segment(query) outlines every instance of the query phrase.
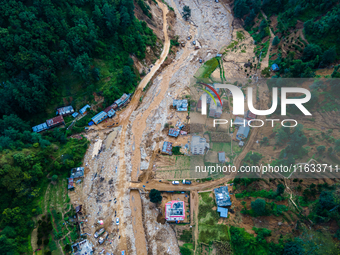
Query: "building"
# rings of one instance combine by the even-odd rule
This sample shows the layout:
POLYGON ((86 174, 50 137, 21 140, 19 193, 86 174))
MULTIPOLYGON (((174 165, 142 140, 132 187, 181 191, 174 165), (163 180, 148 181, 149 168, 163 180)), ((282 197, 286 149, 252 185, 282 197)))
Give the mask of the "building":
POLYGON ((72 245, 72 254, 77 255, 83 255, 87 254, 88 255, 92 255, 93 253, 93 245, 89 242, 90 241, 86 239, 82 241, 72 245))
POLYGON ((247 138, 250 131, 250 130, 249 126, 240 126, 236 135, 236 138, 239 140, 243 140, 247 138))
POLYGON ((196 110, 200 112, 201 112, 202 108, 202 102, 201 97, 198 101, 196 110))
POLYGON ((121 107, 127 104, 130 100, 130 98, 131 94, 126 94, 124 93, 121 97, 121 98, 115 101, 115 104, 117 105, 117 109, 119 107, 121 107))
POLYGON ((247 126, 248 124, 248 122, 243 118, 237 116, 234 122, 233 123, 234 125, 239 126, 247 126))
POLYGON ((72 115, 72 117, 76 118, 79 114, 78 112, 74 112, 72 115))
POLYGON ((209 149, 209 143, 207 143, 205 138, 198 136, 192 136, 191 145, 191 153, 194 155, 204 155, 205 153, 205 149, 209 149))
POLYGON ((215 197, 217 206, 220 207, 231 206, 232 202, 231 204, 230 196, 228 191, 228 187, 226 186, 221 186, 223 187, 215 188, 214 191, 215 197))
POLYGON ((187 111, 188 109, 188 100, 186 99, 182 99, 184 100, 173 100, 173 107, 177 109, 177 111, 187 111))
POLYGON ((50 128, 51 128, 61 125, 65 123, 62 115, 55 117, 46 121, 47 126, 50 128))
POLYGON ((172 155, 172 143, 170 142, 165 141, 163 144, 162 149, 162 151, 161 151, 163 154, 172 155))
POLYGON ((79 178, 84 177, 84 167, 79 167, 71 169, 71 176, 69 177, 74 178, 79 178))
POLYGON ((215 103, 212 99, 210 102, 209 113, 209 117, 218 118, 220 118, 222 113, 222 107, 220 102, 218 101, 217 100, 215 105, 215 103))
POLYGON ((109 118, 113 117, 115 114, 115 110, 114 110, 112 105, 104 109, 104 112, 106 112, 109 118))
MULTIPOLYGON (((205 89, 211 93, 214 97, 217 101, 218 100, 215 94, 210 88, 206 87, 205 89)), ((213 84, 209 85, 214 88, 217 93, 219 94, 220 88, 215 88, 215 85, 213 84)), ((211 97, 209 96, 207 96, 207 104, 208 104, 212 103, 210 102, 213 101, 211 97)))
POLYGON ((220 53, 216 54, 216 57, 222 57, 222 55, 223 54, 220 53))
POLYGON ((59 108, 58 108, 56 112, 56 115, 64 116, 69 115, 75 112, 74 111, 74 110, 72 106, 67 106, 59 108))
POLYGON ((271 67, 271 71, 275 72, 280 70, 278 65, 274 63, 271 67))
POLYGON ((49 129, 49 128, 46 123, 46 122, 43 123, 36 126, 32 127, 33 132, 37 132, 38 133, 43 131, 49 129))
POLYGON ((228 209, 226 208, 221 207, 217 207, 217 212, 221 213, 220 214, 220 217, 225 218, 229 217, 228 216, 228 209))
POLYGON ((247 120, 256 119, 256 115, 249 110, 248 110, 245 116, 245 117, 247 120))
POLYGON ((219 152, 218 153, 218 158, 219 162, 224 163, 225 161, 225 152, 221 151, 219 152))
POLYGON ((80 109, 79 112, 79 113, 83 115, 87 113, 87 109, 90 109, 91 108, 90 105, 86 105, 80 109))
POLYGON ((68 189, 70 190, 74 189, 75 185, 74 187, 74 179, 72 178, 68 178, 68 189))
POLYGON ((99 113, 90 119, 96 124, 99 124, 100 123, 108 117, 107 113, 103 111, 99 113))
POLYGON ((184 221, 185 217, 185 205, 183 201, 178 201, 174 200, 174 201, 167 202, 165 205, 165 219, 168 221, 184 221))
POLYGON ((168 135, 172 137, 178 137, 180 133, 180 129, 170 128, 169 131, 168 135))

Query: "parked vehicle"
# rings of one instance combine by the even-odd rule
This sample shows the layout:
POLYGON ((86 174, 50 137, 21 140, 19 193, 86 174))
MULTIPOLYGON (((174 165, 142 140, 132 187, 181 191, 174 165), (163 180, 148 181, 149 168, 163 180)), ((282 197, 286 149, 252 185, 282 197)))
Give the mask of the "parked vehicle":
POLYGON ((95 231, 94 237, 97 238, 106 231, 104 230, 106 229, 102 228, 101 229, 96 232, 95 231))
POLYGON ((98 239, 99 244, 105 243, 104 242, 107 238, 109 234, 110 233, 106 232, 102 235, 104 236, 99 237, 99 241, 98 239))
POLYGON ((179 181, 172 181, 173 186, 174 185, 178 185, 179 183, 179 181))
POLYGON ((116 225, 119 225, 119 218, 116 218, 116 225))
POLYGON ((185 184, 190 185, 191 183, 191 181, 183 179, 182 183, 185 184))

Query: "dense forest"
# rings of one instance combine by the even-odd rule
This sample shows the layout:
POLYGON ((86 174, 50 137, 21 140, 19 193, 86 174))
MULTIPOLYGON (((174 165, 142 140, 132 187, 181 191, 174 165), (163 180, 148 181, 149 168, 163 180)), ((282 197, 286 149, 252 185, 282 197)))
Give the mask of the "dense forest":
MULTIPOLYGON (((295 56, 297 52, 291 51, 284 59, 279 45, 279 57, 273 62, 279 65, 280 69, 278 75, 285 77, 304 77, 306 78, 315 76, 314 70, 317 68, 325 67, 334 62, 337 58, 337 53, 340 54, 340 43, 338 35, 340 15, 340 7, 337 0, 303 0, 299 1, 295 0, 234 0, 234 16, 243 20, 243 25, 253 36, 257 44, 264 38, 269 35, 270 20, 263 20, 258 27, 254 22, 255 17, 262 15, 261 10, 269 19, 272 15, 277 16, 277 30, 272 32, 276 35, 272 45, 276 45, 281 41, 287 40, 291 34, 295 32, 297 23, 299 21, 303 22, 303 31, 309 44, 304 47, 302 57, 297 60, 295 56)), ((301 45, 293 45, 296 51, 301 51, 301 45)))
MULTIPOLYGON (((64 129, 55 129, 39 134, 31 132, 32 123, 27 121, 45 111, 48 104, 59 96, 64 82, 69 82, 62 74, 62 70, 71 70, 71 75, 81 81, 82 90, 90 90, 90 92, 101 92, 107 101, 112 101, 118 98, 124 93, 132 93, 138 81, 138 74, 134 69, 131 55, 144 60, 147 46, 154 47, 157 37, 144 21, 138 21, 134 15, 134 0, 34 0, 30 1, 14 0, 2 0, 0 6, 0 98, 0 179, 0 191, 2 195, 0 199, 0 254, 20 254, 30 252, 30 233, 36 224, 31 218, 42 213, 41 202, 49 181, 67 177, 71 168, 80 165, 89 142, 85 139, 73 139, 67 137, 64 129), (99 90, 94 84, 102 78, 101 66, 96 66, 94 59, 109 61, 112 74, 111 81, 99 90)), ((137 1, 144 14, 151 18, 150 7, 142 0, 137 1)))

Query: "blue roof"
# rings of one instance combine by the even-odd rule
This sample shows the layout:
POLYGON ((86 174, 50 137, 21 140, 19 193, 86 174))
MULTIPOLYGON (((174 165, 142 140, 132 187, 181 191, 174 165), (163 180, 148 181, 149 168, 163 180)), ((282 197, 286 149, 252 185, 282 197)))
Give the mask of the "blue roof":
POLYGON ((172 155, 172 143, 167 141, 166 141, 163 143, 162 152, 167 154, 172 155))
POLYGON ((221 217, 227 218, 228 214, 228 209, 227 208, 217 207, 217 212, 221 213, 220 214, 220 218, 221 217))
POLYGON ((241 125, 238 130, 236 137, 239 141, 240 140, 247 138, 250 131, 250 130, 249 126, 243 126, 241 125))
POLYGON ((178 129, 170 128, 169 131, 168 135, 174 137, 178 137, 178 136, 180 132, 180 130, 178 129))
POLYGON ((82 114, 84 114, 88 108, 91 108, 90 105, 86 105, 80 109, 79 112, 82 114))
POLYGON ((46 123, 46 122, 43 123, 36 126, 32 127, 33 132, 40 132, 45 130, 49 128, 48 127, 46 123))
POLYGON ((107 118, 107 113, 106 113, 103 111, 99 113, 90 119, 96 124, 100 123, 102 121, 107 118))
POLYGON ((115 110, 111 109, 111 110, 107 112, 108 117, 110 117, 110 118, 115 115, 115 110))
POLYGON ((279 66, 275 63, 271 66, 271 69, 274 71, 278 71, 279 70, 279 66))
POLYGON ((73 113, 72 115, 74 118, 78 116, 80 114, 77 112, 73 113))

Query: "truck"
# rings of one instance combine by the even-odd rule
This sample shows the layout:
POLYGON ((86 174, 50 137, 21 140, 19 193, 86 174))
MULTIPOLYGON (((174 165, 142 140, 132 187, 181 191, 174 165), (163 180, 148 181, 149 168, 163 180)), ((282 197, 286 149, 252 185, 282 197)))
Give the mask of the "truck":
POLYGON ((95 231, 94 237, 97 238, 106 231, 104 230, 106 229, 103 228, 99 229, 96 233, 95 231))
POLYGON ((179 183, 179 181, 172 181, 173 186, 174 185, 178 185, 179 183))
POLYGON ((99 238, 98 243, 101 244, 105 243, 104 242, 107 238, 109 234, 110 233, 106 232, 100 237, 99 238))
POLYGON ((192 181, 183 179, 182 183, 185 184, 190 185, 192 183, 190 182, 192 181))

